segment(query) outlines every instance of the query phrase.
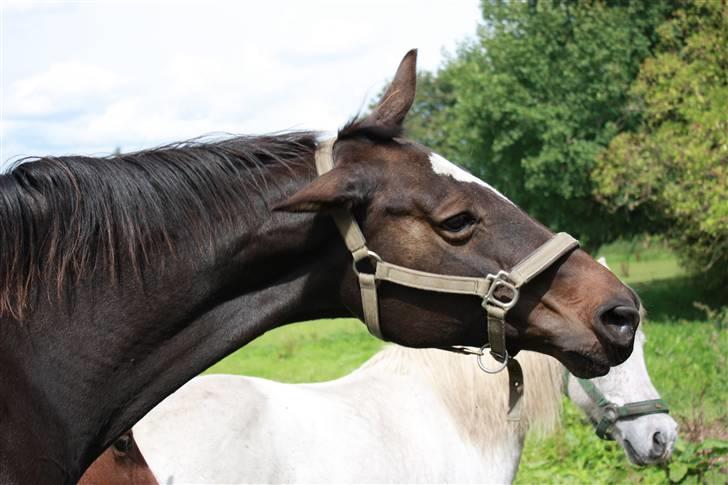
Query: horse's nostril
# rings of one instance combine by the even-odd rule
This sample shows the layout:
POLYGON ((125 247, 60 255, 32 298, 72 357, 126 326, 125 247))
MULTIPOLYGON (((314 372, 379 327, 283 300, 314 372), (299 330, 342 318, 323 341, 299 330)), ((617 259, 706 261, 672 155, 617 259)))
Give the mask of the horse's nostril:
POLYGON ((652 438, 653 444, 650 454, 654 457, 659 457, 663 455, 666 449, 667 440, 662 433, 658 431, 659 432, 655 432, 652 438))
POLYGON ((600 315, 601 322, 616 339, 625 342, 630 341, 633 336, 638 324, 640 320, 640 316, 639 312, 635 307, 620 305, 609 308, 600 315))
POLYGON ((623 322, 632 326, 636 327, 639 323, 640 317, 639 311, 635 308, 630 306, 617 306, 612 309, 612 311, 616 316, 621 318, 623 322))

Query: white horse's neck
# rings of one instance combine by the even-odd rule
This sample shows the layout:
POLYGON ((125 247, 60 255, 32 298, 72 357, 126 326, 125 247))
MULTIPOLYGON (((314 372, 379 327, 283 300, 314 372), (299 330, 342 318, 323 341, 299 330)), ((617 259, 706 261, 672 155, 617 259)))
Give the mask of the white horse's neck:
POLYGON ((545 355, 524 351, 517 357, 523 368, 525 389, 524 406, 520 422, 510 422, 506 419, 508 382, 506 372, 495 375, 484 374, 478 367, 474 357, 434 349, 415 350, 397 346, 390 346, 376 355, 354 374, 359 376, 363 374, 384 375, 391 373, 411 375, 426 381, 446 406, 463 437, 482 450, 488 450, 506 436, 519 438, 513 443, 520 443, 529 429, 537 429, 544 433, 552 431, 558 425, 561 408, 563 366, 558 361, 545 355))

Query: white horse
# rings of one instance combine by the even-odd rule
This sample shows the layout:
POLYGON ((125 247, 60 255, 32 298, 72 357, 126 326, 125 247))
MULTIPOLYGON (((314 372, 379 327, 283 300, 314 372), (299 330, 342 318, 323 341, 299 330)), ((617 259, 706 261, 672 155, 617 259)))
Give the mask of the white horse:
MULTIPOLYGON (((507 380, 504 374, 489 376, 482 373, 470 357, 437 350, 414 350, 390 345, 357 370, 338 380, 314 384, 285 384, 257 378, 223 375, 206 375, 194 379, 165 400, 134 427, 134 435, 148 463, 160 483, 237 483, 241 482, 298 483, 482 482, 505 483, 514 480, 527 430, 535 426, 546 432, 553 429, 559 420, 563 390, 595 422, 616 409, 602 403, 598 406, 573 376, 564 388, 564 367, 555 360, 540 354, 523 352, 518 356, 524 370, 525 400, 521 422, 506 421, 507 380)), ((677 425, 669 415, 661 413, 627 417, 604 429, 622 444, 630 460, 642 464, 662 462, 670 456, 677 434, 677 425)), ((605 376, 590 381, 605 399, 617 405, 660 398, 647 373, 643 357, 644 334, 639 329, 632 357, 605 376)))

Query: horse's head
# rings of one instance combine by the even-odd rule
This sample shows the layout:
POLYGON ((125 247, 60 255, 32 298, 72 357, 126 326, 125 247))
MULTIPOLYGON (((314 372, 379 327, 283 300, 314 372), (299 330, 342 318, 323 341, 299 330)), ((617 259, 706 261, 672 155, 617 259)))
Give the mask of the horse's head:
MULTIPOLYGON (((315 212, 351 211, 362 225, 368 247, 388 262, 432 273, 479 277, 511 269, 554 235, 492 187, 419 144, 401 137, 402 123, 414 100, 416 51, 408 52, 380 103, 368 116, 351 122, 341 130, 333 147, 334 169, 322 175, 278 206, 279 210, 315 212)), ((582 250, 570 250, 521 288, 519 301, 507 314, 506 337, 510 355, 523 348, 553 355, 579 376, 604 375, 610 366, 623 362, 630 355, 638 319, 636 295, 582 250)), ((487 340, 483 309, 476 298, 381 283, 378 288, 380 325, 385 338, 411 347, 440 347, 452 345, 482 346, 487 340)), ((358 312, 362 304, 354 284, 345 302, 358 312)))
POLYGON ((677 436, 677 423, 666 412, 666 407, 652 383, 646 368, 643 351, 644 343, 646 339, 641 329, 638 329, 633 353, 624 363, 611 369, 607 375, 586 381, 580 382, 571 375, 568 380, 567 391, 572 401, 583 410, 597 425, 598 433, 614 438, 621 444, 630 460, 637 465, 653 464, 666 462, 670 458, 677 436))

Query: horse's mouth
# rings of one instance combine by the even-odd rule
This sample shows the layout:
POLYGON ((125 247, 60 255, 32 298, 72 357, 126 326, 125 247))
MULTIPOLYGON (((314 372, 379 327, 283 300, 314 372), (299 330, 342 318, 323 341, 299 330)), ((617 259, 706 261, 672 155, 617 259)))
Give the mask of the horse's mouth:
POLYGON ((566 366, 570 373, 579 378, 584 378, 589 379, 602 376, 609 372, 610 366, 605 360, 594 356, 576 351, 564 352, 559 356, 559 360, 566 366))
POLYGON ((672 454, 672 448, 669 446, 666 447, 663 453, 657 456, 652 454, 647 456, 639 454, 628 439, 623 439, 621 443, 629 460, 634 464, 638 466, 647 466, 657 464, 666 463, 670 458, 672 454))
POLYGON ((648 464, 637 452, 629 441, 625 439, 622 444, 626 454, 629 460, 634 464, 638 466, 644 466, 648 464))

